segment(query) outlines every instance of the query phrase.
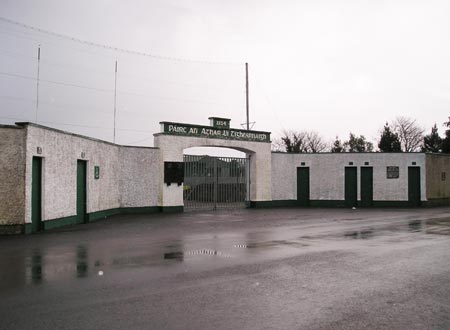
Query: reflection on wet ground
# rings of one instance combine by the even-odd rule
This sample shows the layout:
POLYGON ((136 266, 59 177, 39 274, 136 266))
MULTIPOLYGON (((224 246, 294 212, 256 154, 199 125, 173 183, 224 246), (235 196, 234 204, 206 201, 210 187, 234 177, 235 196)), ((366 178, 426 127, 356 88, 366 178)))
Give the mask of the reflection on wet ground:
POLYGON ((356 239, 367 239, 373 237, 374 232, 372 231, 374 230, 362 230, 360 231, 354 231, 345 233, 344 236, 349 238, 356 239))
POLYGON ((278 232, 274 229, 260 232, 236 233, 229 235, 220 235, 216 233, 209 236, 182 235, 170 242, 161 242, 157 244, 151 242, 145 243, 139 248, 121 249, 125 246, 109 246, 101 251, 96 246, 94 242, 87 244, 79 244, 72 248, 66 246, 62 251, 60 247, 42 249, 32 248, 13 256, 0 256, 0 279, 8 278, 9 285, 22 286, 27 283, 37 285, 62 278, 71 279, 77 278, 82 279, 89 276, 106 275, 109 271, 132 267, 169 267, 182 263, 197 265, 218 260, 244 260, 249 258, 286 255, 294 255, 315 247, 319 247, 328 244, 357 244, 356 240, 375 240, 398 234, 419 235, 450 235, 450 218, 436 218, 423 220, 410 220, 405 222, 383 223, 364 228, 351 229, 347 230, 338 226, 330 229, 324 227, 319 230, 308 232, 298 237, 299 231, 305 230, 300 227, 292 231, 286 230, 278 232), (287 235, 294 238, 286 239, 287 235))
POLYGON ((87 257, 88 255, 87 250, 85 246, 78 246, 77 248, 76 261, 77 277, 86 277, 88 273, 88 262, 87 257))
POLYGON ((274 241, 253 242, 241 244, 237 244, 233 245, 233 247, 238 248, 250 249, 263 248, 268 248, 280 246, 287 246, 304 247, 309 245, 298 241, 278 240, 272 240, 274 241))

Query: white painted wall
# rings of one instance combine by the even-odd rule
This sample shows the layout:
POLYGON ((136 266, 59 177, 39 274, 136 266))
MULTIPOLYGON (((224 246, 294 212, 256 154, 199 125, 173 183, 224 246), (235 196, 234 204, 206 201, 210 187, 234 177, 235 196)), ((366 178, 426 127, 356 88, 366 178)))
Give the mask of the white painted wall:
POLYGON ((160 174, 159 170, 160 160, 160 153, 159 149, 153 148, 129 147, 122 147, 119 149, 120 169, 120 207, 143 207, 160 205, 159 197, 160 193, 160 174))
POLYGON ((425 154, 421 153, 342 153, 300 154, 272 153, 272 200, 295 200, 297 193, 296 167, 301 167, 301 163, 305 161, 305 166, 310 168, 310 200, 344 200, 345 166, 357 166, 358 178, 358 199, 360 199, 360 167, 364 166, 365 162, 369 162, 369 166, 373 167, 373 200, 378 201, 408 201, 408 166, 419 166, 421 170, 421 199, 426 201, 425 168, 425 154), (386 166, 399 166, 400 174, 399 179, 386 179, 386 166), (348 164, 353 161, 353 165, 348 164), (411 164, 416 161, 416 165, 411 164))
POLYGON ((159 150, 152 148, 143 148, 125 147, 56 130, 30 124, 27 127, 25 187, 26 223, 31 222, 31 174, 33 156, 43 156, 43 193, 42 217, 43 221, 50 220, 76 215, 76 191, 77 159, 87 160, 87 212, 89 213, 122 207, 133 207, 158 206, 159 172, 159 150), (94 166, 100 166, 100 179, 94 179, 94 166), (37 155, 37 147, 42 147, 42 154, 37 155))

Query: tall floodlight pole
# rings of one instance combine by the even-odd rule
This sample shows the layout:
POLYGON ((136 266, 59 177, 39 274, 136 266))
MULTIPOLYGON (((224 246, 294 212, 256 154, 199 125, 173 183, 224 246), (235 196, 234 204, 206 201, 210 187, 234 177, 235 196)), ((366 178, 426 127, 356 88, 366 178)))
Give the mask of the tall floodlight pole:
POLYGON ((35 123, 37 123, 38 119, 39 98, 39 91, 40 73, 40 45, 38 45, 37 62, 37 76, 36 83, 37 81, 36 90, 36 101, 35 118, 35 123))
POLYGON ((114 94, 114 118, 113 139, 113 143, 115 143, 116 133, 116 108, 117 90, 117 72, 118 67, 117 60, 115 62, 115 77, 114 94))
POLYGON ((246 79, 246 126, 247 130, 250 130, 249 111, 249 89, 248 70, 248 64, 246 61, 245 65, 246 79))

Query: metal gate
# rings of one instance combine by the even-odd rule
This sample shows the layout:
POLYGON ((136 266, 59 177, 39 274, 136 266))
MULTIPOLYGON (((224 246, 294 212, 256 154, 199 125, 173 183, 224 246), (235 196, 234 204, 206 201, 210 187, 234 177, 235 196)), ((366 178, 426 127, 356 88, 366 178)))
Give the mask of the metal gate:
POLYGON ((184 185, 183 190, 184 208, 186 211, 193 210, 209 210, 224 209, 241 208, 245 207, 248 200, 248 183, 249 160, 245 158, 219 157, 203 156, 184 155, 184 185))

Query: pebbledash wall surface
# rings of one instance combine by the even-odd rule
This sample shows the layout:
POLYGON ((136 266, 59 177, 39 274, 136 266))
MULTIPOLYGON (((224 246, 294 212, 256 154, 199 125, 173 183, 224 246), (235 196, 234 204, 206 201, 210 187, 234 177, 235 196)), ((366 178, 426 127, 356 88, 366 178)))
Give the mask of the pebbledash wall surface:
POLYGON ((271 152, 270 133, 232 129, 228 119, 212 117, 210 126, 162 122, 161 132, 155 135, 155 148, 123 146, 30 123, 18 123, 14 125, 0 125, 0 233, 29 233, 35 230, 32 225, 32 188, 34 160, 39 159, 41 175, 39 208, 41 229, 45 230, 71 224, 80 223, 77 189, 77 173, 80 163, 85 164, 86 174, 85 217, 80 221, 88 222, 121 213, 143 213, 183 211, 183 185, 164 183, 164 165, 168 162, 183 162, 183 149, 201 146, 227 147, 245 152, 250 159, 250 200, 248 205, 252 207, 295 206, 419 206, 450 205, 450 155, 411 153, 340 153, 292 154, 271 152))

